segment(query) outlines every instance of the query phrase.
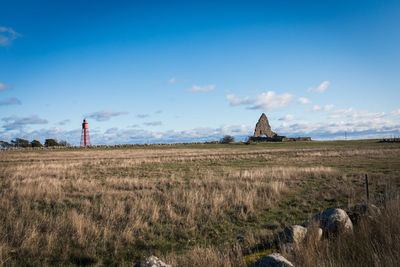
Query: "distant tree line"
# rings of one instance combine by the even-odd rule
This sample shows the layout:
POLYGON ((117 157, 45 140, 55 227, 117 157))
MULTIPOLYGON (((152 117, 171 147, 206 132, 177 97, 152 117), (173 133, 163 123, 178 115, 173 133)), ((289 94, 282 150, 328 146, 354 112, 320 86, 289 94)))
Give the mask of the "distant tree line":
POLYGON ((10 143, 6 141, 0 141, 0 148, 6 149, 15 147, 16 148, 38 147, 42 147, 63 146, 70 146, 70 145, 67 141, 61 140, 62 141, 58 141, 55 139, 46 139, 44 144, 37 140, 33 140, 31 141, 20 138, 14 138, 16 139, 9 141, 12 143, 10 143))

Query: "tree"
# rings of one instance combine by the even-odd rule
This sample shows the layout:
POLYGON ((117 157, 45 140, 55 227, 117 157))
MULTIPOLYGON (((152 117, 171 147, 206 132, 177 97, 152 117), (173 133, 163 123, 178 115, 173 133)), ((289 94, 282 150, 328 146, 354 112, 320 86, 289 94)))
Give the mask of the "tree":
POLYGON ((18 138, 14 139, 16 140, 11 140, 11 142, 14 146, 15 147, 30 147, 30 145, 29 141, 24 139, 18 138))
POLYGON ((62 140, 58 142, 60 146, 64 146, 69 147, 70 145, 66 140, 62 140))
POLYGON ((234 137, 233 137, 229 135, 225 135, 220 141, 220 143, 227 144, 228 144, 234 141, 234 137))
POLYGON ((7 149, 13 146, 13 145, 5 141, 0 141, 0 147, 4 149, 7 149))
POLYGON ((44 145, 46 146, 44 147, 58 146, 60 145, 57 141, 56 139, 46 139, 44 145))
POLYGON ((34 147, 42 147, 43 145, 39 142, 41 141, 36 140, 32 140, 34 141, 31 141, 31 146, 34 147))

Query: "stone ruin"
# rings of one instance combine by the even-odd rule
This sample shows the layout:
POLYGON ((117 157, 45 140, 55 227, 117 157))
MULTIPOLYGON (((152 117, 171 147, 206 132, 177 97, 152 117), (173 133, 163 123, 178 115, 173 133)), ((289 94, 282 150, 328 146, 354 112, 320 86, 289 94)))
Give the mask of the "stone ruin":
POLYGON ((267 117, 264 112, 262 114, 256 125, 256 127, 254 133, 254 137, 263 137, 263 135, 266 135, 266 137, 272 138, 275 136, 277 136, 277 134, 271 130, 271 126, 270 125, 267 117))
POLYGON ((285 136, 280 136, 276 133, 272 131, 267 116, 263 112, 257 123, 255 128, 254 135, 249 139, 250 141, 261 142, 270 141, 275 142, 279 141, 278 142, 282 141, 285 136))
POLYGON ((267 116, 263 112, 257 123, 255 129, 254 134, 253 136, 249 138, 249 141, 261 142, 265 142, 267 141, 272 142, 293 141, 311 141, 311 137, 292 137, 288 138, 285 136, 281 136, 271 130, 271 127, 268 120, 267 116))

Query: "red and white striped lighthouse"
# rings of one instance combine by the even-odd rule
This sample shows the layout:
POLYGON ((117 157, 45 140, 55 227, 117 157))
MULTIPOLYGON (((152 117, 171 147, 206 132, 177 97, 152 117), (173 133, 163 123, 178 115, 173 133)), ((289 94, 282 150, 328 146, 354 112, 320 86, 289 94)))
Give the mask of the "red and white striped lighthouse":
POLYGON ((83 147, 90 146, 91 146, 90 138, 89 135, 88 124, 86 120, 87 119, 84 119, 82 125, 82 130, 80 146, 85 146, 83 147))

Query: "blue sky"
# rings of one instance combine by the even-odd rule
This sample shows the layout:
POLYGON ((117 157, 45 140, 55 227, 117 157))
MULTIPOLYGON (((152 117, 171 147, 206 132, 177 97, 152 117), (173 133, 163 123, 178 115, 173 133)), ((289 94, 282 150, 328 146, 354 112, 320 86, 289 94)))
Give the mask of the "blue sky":
POLYGON ((241 140, 253 133, 255 124, 262 112, 266 113, 273 129, 280 134, 290 136, 310 136, 316 139, 343 139, 345 131, 350 139, 400 136, 400 62, 400 1, 39 1, 0 0, 0 140, 8 140, 18 137, 42 141, 46 138, 65 139, 73 144, 79 144, 82 118, 87 118, 93 144, 181 142, 217 140, 227 133, 241 140))

